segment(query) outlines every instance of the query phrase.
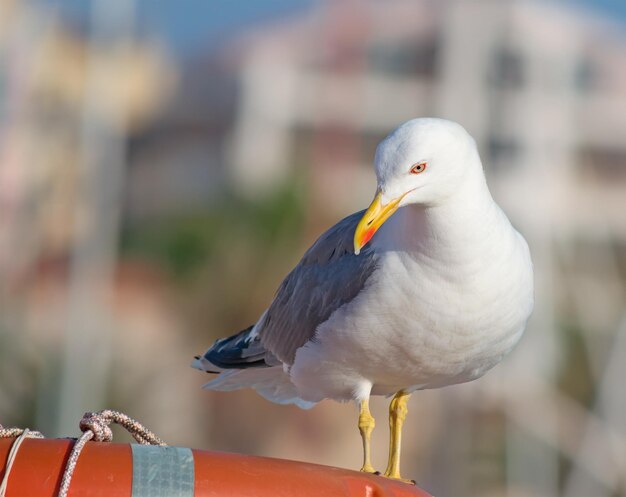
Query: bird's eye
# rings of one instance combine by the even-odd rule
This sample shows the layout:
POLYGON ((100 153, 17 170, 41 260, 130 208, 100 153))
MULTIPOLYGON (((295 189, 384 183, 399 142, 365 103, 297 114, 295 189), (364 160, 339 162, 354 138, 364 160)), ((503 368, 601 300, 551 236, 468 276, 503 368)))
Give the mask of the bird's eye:
POLYGON ((427 165, 426 162, 415 163, 411 168, 410 171, 411 174, 417 174, 421 173, 425 170, 427 165))

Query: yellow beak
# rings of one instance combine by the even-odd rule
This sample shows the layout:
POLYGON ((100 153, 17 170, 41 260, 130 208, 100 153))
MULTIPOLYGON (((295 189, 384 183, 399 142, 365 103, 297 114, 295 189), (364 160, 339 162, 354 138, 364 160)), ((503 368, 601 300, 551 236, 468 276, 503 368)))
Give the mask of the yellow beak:
POLYGON ((379 191, 360 221, 355 231, 354 240, 354 251, 357 256, 363 247, 368 243, 379 228, 398 208, 400 202, 404 196, 403 195, 383 206, 381 198, 383 194, 379 191))

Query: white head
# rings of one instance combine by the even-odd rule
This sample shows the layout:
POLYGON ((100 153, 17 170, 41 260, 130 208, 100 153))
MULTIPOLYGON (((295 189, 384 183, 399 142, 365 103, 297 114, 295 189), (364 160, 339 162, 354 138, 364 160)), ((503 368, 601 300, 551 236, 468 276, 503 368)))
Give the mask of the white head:
POLYGON ((444 201, 454 195, 469 177, 483 176, 482 167, 477 151, 475 141, 462 126, 454 122, 435 118, 417 118, 402 124, 381 142, 377 148, 374 164, 378 184, 377 195, 360 222, 355 233, 355 253, 359 253, 360 249, 368 242, 379 227, 400 207, 411 204, 418 204, 426 206, 435 205, 444 201))
POLYGON ((417 118, 402 124, 382 141, 377 148, 374 163, 378 184, 384 205, 404 195, 399 205, 436 203, 454 193, 470 170, 481 169, 480 161, 474 160, 477 156, 475 142, 463 127, 455 122, 434 118, 417 118))

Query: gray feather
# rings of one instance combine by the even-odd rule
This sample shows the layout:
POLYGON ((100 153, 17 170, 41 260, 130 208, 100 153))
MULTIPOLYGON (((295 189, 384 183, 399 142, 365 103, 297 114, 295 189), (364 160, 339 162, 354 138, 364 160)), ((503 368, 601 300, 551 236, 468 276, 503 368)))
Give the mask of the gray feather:
POLYGON ((364 211, 348 216, 325 232, 304 255, 300 262, 283 281, 277 292, 275 298, 261 322, 257 323, 258 335, 262 345, 282 362, 292 365, 297 350, 309 341, 313 339, 318 326, 324 322, 338 309, 351 301, 357 296, 376 267, 377 259, 375 252, 367 245, 357 257, 354 253, 353 240, 356 227, 364 211))

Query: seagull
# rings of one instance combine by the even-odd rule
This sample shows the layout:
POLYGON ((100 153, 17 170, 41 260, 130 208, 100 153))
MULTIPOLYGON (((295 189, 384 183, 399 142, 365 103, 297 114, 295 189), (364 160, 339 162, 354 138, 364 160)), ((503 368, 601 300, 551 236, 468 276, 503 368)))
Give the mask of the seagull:
POLYGON ((325 399, 356 402, 359 407, 358 425, 363 445, 363 472, 376 473, 371 463, 370 436, 376 424, 368 406, 371 395, 392 397, 389 409, 390 447, 385 477, 406 481, 400 475, 401 432, 407 413, 407 402, 412 392, 468 382, 480 377, 502 360, 520 339, 533 307, 533 271, 528 245, 490 195, 475 141, 460 124, 437 118, 416 118, 401 125, 378 145, 373 161, 378 185, 370 208, 344 218, 321 235, 281 284, 271 304, 254 325, 230 337, 217 340, 202 356, 196 357, 193 367, 219 375, 203 387, 210 390, 228 391, 249 387, 273 402, 308 408, 325 399))

